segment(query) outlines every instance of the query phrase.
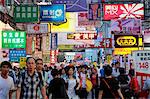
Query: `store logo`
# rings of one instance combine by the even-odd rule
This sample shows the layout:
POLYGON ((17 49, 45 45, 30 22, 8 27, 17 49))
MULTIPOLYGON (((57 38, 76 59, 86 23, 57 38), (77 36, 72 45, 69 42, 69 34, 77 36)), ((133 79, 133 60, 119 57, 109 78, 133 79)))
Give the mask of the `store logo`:
POLYGON ((117 38, 117 41, 116 41, 118 45, 123 46, 132 46, 136 45, 136 38, 132 36, 124 36, 117 38))

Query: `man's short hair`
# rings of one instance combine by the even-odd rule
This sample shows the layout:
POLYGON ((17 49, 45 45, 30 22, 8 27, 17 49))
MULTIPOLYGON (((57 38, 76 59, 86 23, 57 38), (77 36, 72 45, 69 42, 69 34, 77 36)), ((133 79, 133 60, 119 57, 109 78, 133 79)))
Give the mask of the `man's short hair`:
POLYGON ((42 62, 44 61, 40 58, 39 58, 34 61, 37 63, 37 61, 42 61, 42 62))
POLYGON ((0 66, 1 68, 5 65, 8 65, 9 68, 13 68, 12 67, 11 63, 7 61, 3 61, 0 66))
POLYGON ((110 76, 112 73, 112 67, 109 66, 111 65, 106 65, 108 66, 104 67, 104 72, 106 76, 110 76))
POLYGON ((35 58, 33 57, 27 57, 26 62, 27 64, 29 60, 30 59, 34 59, 35 62, 35 58))
POLYGON ((56 69, 52 69, 51 74, 53 77, 57 76, 59 73, 60 72, 56 69))

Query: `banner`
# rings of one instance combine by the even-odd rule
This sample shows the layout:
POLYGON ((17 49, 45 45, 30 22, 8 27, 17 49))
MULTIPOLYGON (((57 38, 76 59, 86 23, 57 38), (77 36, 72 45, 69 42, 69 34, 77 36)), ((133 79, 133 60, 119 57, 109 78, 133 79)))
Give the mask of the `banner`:
POLYGON ((51 49, 55 50, 54 49, 56 50, 58 46, 58 37, 57 33, 51 33, 51 49))
POLYGON ((26 48, 26 32, 22 31, 2 31, 2 48, 26 48))
POLYGON ((78 26, 91 26, 100 27, 101 24, 100 21, 94 21, 96 20, 90 21, 92 20, 89 21, 88 17, 88 13, 86 12, 79 12, 78 15, 78 26))
POLYGON ((148 74, 150 74, 150 56, 149 58, 150 54, 150 51, 149 50, 145 50, 143 51, 134 51, 132 54, 134 62, 134 64, 136 72, 148 74))
POLYGON ((48 24, 27 24, 27 33, 30 34, 45 34, 46 33, 47 35, 48 31, 48 24))
POLYGON ((77 13, 66 13, 66 19, 67 21, 62 24, 58 25, 52 25, 51 27, 51 31, 52 33, 56 33, 69 32, 75 32, 76 25, 77 19, 77 13))
POLYGON ((126 19, 133 18, 144 19, 144 4, 104 4, 103 10, 104 12, 104 20, 119 19, 126 19))
POLYGON ((119 19, 117 20, 111 20, 111 31, 116 31, 114 32, 115 34, 117 30, 118 33, 122 32, 128 34, 142 34, 142 24, 140 19, 119 19))
POLYGON ((31 22, 29 23, 34 22, 38 22, 38 6, 36 5, 18 5, 14 7, 14 18, 15 22, 22 23, 27 22, 31 22))
POLYGON ((9 61, 14 62, 19 62, 20 61, 20 57, 26 57, 26 50, 9 50, 9 61))
POLYGON ((41 46, 42 48, 42 36, 38 35, 36 35, 35 50, 36 51, 41 51, 42 50, 41 46))
POLYGON ((132 53, 132 51, 135 51, 140 49, 136 47, 137 48, 114 48, 113 55, 127 55, 132 53))
POLYGON ((143 43, 143 39, 142 35, 141 37, 137 35, 114 35, 115 44, 115 48, 121 48, 134 47, 138 47, 136 48, 141 47, 142 47, 143 43))
POLYGON ((41 5, 40 8, 40 21, 45 22, 64 22, 65 20, 65 5, 58 4, 60 5, 41 5))
POLYGON ((87 7, 87 1, 85 0, 52 0, 52 2, 51 0, 52 4, 66 4, 66 12, 76 12, 87 11, 88 10, 87 7))
POLYGON ((101 16, 101 11, 100 4, 96 3, 94 4, 89 4, 89 14, 88 19, 91 20, 100 20, 101 16))

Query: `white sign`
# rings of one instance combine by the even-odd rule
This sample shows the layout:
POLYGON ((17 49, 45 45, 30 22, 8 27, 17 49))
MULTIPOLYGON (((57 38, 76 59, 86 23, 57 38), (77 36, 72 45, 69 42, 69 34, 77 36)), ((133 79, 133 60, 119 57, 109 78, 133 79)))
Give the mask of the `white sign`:
POLYGON ((150 50, 143 50, 145 51, 142 50, 140 51, 133 51, 132 56, 133 54, 133 59, 136 72, 148 74, 150 74, 150 50))
POLYGON ((42 34, 45 33, 43 34, 48 33, 48 24, 28 24, 27 27, 27 33, 30 34, 42 34))

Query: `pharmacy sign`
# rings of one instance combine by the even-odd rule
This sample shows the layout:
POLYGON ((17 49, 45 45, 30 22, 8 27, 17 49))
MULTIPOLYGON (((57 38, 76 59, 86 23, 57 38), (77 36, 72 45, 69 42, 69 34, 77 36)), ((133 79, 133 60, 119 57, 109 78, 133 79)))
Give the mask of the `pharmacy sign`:
POLYGON ((24 31, 2 31, 2 48, 26 48, 26 32, 24 31))

